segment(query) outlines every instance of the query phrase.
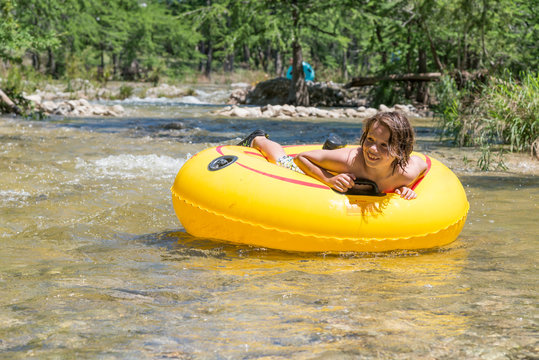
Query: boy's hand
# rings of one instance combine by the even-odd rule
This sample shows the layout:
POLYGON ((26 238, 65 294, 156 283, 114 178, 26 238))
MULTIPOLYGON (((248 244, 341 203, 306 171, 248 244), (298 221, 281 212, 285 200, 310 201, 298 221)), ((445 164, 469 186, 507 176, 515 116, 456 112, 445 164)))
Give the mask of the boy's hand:
POLYGON ((338 191, 343 193, 347 191, 355 185, 354 183, 355 177, 353 174, 349 173, 341 173, 330 178, 329 181, 331 187, 338 191))
POLYGON ((405 186, 401 186, 401 187, 395 189, 395 193, 399 195, 400 195, 401 198, 408 200, 415 199, 417 196, 417 194, 411 189, 405 186))

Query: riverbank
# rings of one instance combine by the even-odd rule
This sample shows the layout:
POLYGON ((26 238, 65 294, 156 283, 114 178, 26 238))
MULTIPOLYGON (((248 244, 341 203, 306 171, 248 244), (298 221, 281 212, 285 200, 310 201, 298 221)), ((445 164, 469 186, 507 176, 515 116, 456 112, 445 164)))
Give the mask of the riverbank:
MULTIPOLYGON (((380 105, 375 108, 369 106, 365 95, 357 91, 347 99, 347 103, 354 104, 344 107, 340 106, 306 107, 287 105, 271 105, 257 106, 241 104, 241 97, 245 102, 245 95, 254 88, 246 83, 233 83, 219 87, 224 90, 217 96, 205 96, 204 91, 197 90, 197 86, 191 85, 170 85, 165 83, 155 86, 145 83, 135 83, 113 82, 100 86, 96 86, 87 80, 78 79, 72 81, 68 84, 47 84, 30 94, 24 94, 25 98, 33 103, 34 111, 40 111, 47 115, 76 116, 120 116, 125 112, 120 102, 163 100, 171 100, 193 104, 201 104, 224 105, 222 109, 215 110, 215 115, 224 116, 252 118, 271 118, 288 119, 309 117, 314 118, 368 118, 380 111, 401 111, 409 117, 429 117, 434 115, 427 107, 417 108, 411 104, 397 104, 392 106, 380 105), (104 106, 95 103, 100 101, 114 101, 119 103, 112 106, 104 106)), ((334 89, 334 93, 338 93, 338 87, 334 84, 327 85, 320 83, 316 88, 334 89)), ((334 96, 325 102, 336 103, 334 96)))
MULTIPOLYGON (((207 105, 212 107, 210 116, 251 119, 279 119, 283 120, 328 119, 335 120, 339 119, 357 121, 370 117, 380 111, 401 111, 411 119, 432 117, 433 113, 427 109, 418 109, 411 105, 398 104, 391 107, 381 105, 376 108, 363 106, 339 108, 329 107, 297 107, 289 105, 267 105, 263 106, 245 105, 226 105, 227 102, 235 102, 238 93, 244 94, 253 86, 246 83, 234 83, 223 85, 207 83, 203 85, 189 84, 161 84, 157 86, 145 83, 112 82, 105 84, 97 84, 84 80, 76 80, 67 84, 58 82, 45 84, 31 94, 25 96, 34 103, 35 110, 48 115, 75 117, 110 117, 133 116, 130 104, 173 103, 179 106, 190 104, 201 106, 207 105)), ((537 161, 526 153, 515 154, 507 152, 501 158, 498 152, 483 151, 473 146, 463 161, 475 166, 480 162, 488 162, 488 169, 494 171, 503 170, 506 166, 508 172, 537 174, 537 161)))
POLYGON ((513 153, 507 152, 501 157, 497 154, 492 154, 492 164, 489 171, 484 171, 480 170, 478 163, 483 155, 482 151, 478 148, 472 147, 440 146, 429 146, 430 149, 425 151, 432 156, 438 159, 454 171, 471 176, 496 176, 503 177, 520 176, 524 175, 529 176, 539 176, 539 161, 534 157, 528 153, 513 153))

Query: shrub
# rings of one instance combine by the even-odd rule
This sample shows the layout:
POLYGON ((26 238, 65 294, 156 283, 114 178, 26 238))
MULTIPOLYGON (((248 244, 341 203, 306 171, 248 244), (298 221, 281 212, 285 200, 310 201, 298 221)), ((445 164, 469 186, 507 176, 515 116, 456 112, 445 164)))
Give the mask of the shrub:
POLYGON ((434 110, 442 117, 442 134, 451 137, 460 146, 480 146, 482 153, 477 165, 483 170, 487 170, 491 167, 493 146, 498 146, 500 153, 498 167, 504 167, 501 155, 503 151, 503 145, 507 145, 510 151, 530 151, 539 140, 539 119, 537 115, 539 110, 539 75, 529 72, 520 74, 520 79, 515 79, 511 74, 507 73, 500 77, 491 77, 487 83, 477 87, 473 90, 467 89, 458 90, 452 80, 447 78, 442 79, 436 91, 439 103, 434 110))
POLYGON ((132 96, 134 91, 134 89, 132 86, 123 84, 119 89, 118 99, 119 99, 123 100, 132 96))
POLYGON ((489 119, 489 123, 488 131, 494 133, 502 139, 504 143, 509 144, 511 151, 522 151, 529 150, 534 142, 539 136, 539 119, 538 115, 539 107, 539 74, 526 73, 521 75, 521 80, 518 81, 509 76, 504 79, 496 78, 492 79, 491 84, 485 88, 485 101, 481 105, 481 110, 489 119))

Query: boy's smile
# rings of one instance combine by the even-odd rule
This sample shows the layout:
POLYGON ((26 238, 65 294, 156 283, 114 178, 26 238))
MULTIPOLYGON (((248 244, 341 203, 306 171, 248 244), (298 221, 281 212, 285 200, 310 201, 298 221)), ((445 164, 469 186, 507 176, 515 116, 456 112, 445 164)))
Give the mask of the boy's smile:
POLYGON ((375 167, 390 166, 394 159, 395 158, 389 154, 389 145, 390 131, 388 127, 382 123, 376 122, 372 126, 362 147, 364 157, 366 165, 370 167, 375 167))

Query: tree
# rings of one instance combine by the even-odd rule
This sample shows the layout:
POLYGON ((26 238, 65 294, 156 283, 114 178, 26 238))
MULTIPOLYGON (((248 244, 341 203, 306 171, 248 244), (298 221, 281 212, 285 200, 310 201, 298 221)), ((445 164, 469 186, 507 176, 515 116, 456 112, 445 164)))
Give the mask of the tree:
POLYGON ((309 102, 308 89, 305 82, 303 70, 303 53, 302 42, 305 41, 305 35, 308 31, 319 32, 322 30, 313 22, 314 16, 325 17, 329 20, 328 12, 335 4, 329 0, 320 1, 310 0, 280 0, 272 3, 266 3, 265 15, 277 24, 274 28, 280 32, 282 38, 287 39, 286 44, 289 45, 292 51, 292 80, 288 98, 288 102, 295 105, 308 106, 309 102))
MULTIPOLYGON (((376 76, 416 72, 472 71, 485 67, 495 71, 507 68, 514 72, 538 67, 539 27, 537 23, 537 0, 389 0, 380 2, 375 0, 187 0, 177 1, 148 0, 144 2, 136 0, 3 0, 0 6, 2 18, 0 25, 0 57, 11 62, 19 62, 26 53, 31 55, 36 69, 43 70, 56 77, 80 76, 94 67, 108 72, 111 67, 113 77, 134 77, 127 69, 136 63, 142 75, 167 71, 175 76, 187 71, 194 71, 199 64, 209 78, 217 68, 232 72, 239 64, 282 75, 283 58, 293 58, 295 78, 290 101, 303 103, 305 88, 302 82, 300 58, 305 58, 320 70, 316 74, 334 77, 339 72, 344 80, 349 76, 376 76)), ((406 93, 411 96, 417 90, 416 85, 407 84, 406 93)))
POLYGON ((288 98, 288 102, 297 106, 309 106, 309 99, 308 90, 305 81, 305 75, 303 69, 303 55, 300 41, 301 21, 301 11, 299 7, 299 0, 291 0, 290 5, 293 25, 292 30, 292 50, 293 54, 292 71, 292 80, 288 98))
MULTIPOLYGON (((48 33, 44 35, 33 35, 31 28, 21 25, 17 18, 20 13, 20 9, 11 1, 3 1, 0 8, 0 13, 2 20, 0 23, 0 60, 12 61, 18 63, 22 62, 22 57, 24 53, 28 48, 41 46, 55 46, 57 41, 53 33, 48 33)), ((11 112, 22 114, 23 110, 12 101, 0 87, 0 108, 5 108, 11 112)))
POLYGON ((229 5, 234 2, 230 0, 192 0, 185 3, 178 7, 183 14, 183 17, 189 19, 192 23, 195 31, 201 33, 201 39, 198 46, 201 53, 205 54, 205 63, 201 66, 207 78, 211 78, 213 68, 214 54, 216 47, 225 43, 225 39, 228 21, 230 17, 229 5))
POLYGON ((58 45, 55 31, 48 31, 44 32, 38 31, 36 25, 26 24, 21 20, 23 11, 23 6, 11 0, 6 0, 1 3, 0 12, 2 20, 0 23, 0 59, 9 60, 19 62, 27 49, 31 48, 35 48, 40 50, 46 47, 53 47, 58 45))

